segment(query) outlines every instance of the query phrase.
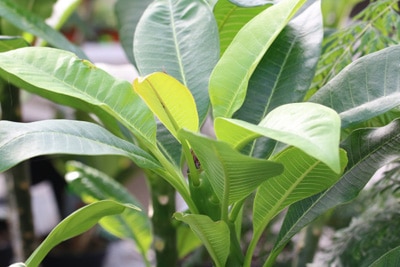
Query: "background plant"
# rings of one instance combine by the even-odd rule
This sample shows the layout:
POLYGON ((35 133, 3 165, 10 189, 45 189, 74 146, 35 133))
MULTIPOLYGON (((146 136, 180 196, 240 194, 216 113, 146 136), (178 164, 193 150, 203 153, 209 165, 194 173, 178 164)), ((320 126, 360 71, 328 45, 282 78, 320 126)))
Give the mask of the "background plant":
MULTIPOLYGON (((115 154, 126 156, 146 171, 152 193, 154 213, 152 218, 154 237, 152 241, 149 218, 143 214, 123 215, 104 225, 119 236, 130 237, 139 243, 144 260, 150 265, 146 252, 153 241, 158 264, 176 265, 179 254, 177 248, 195 248, 199 241, 191 238, 183 239, 189 226, 205 246, 216 266, 250 266, 255 248, 264 230, 275 216, 290 205, 277 240, 264 265, 271 266, 293 235, 327 210, 354 198, 377 169, 398 158, 398 121, 392 117, 389 124, 380 128, 351 130, 358 125, 396 108, 399 46, 393 46, 356 60, 327 82, 315 93, 311 85, 317 67, 323 35, 322 20, 319 1, 302 1, 286 0, 278 4, 253 7, 238 7, 230 2, 181 1, 169 2, 159 0, 149 5, 134 30, 134 43, 124 42, 125 49, 134 53, 130 58, 136 65, 142 77, 130 83, 117 80, 87 61, 76 58, 72 53, 48 48, 24 48, 0 54, 0 75, 14 84, 56 102, 96 114, 106 129, 92 123, 56 120, 26 124, 2 122, 2 171, 34 155, 61 153, 93 155, 115 154), (253 235, 248 247, 240 247, 242 209, 245 199, 256 189, 253 211, 253 235), (199 129, 205 120, 211 102, 216 140, 199 134, 199 129), (182 196, 189 208, 189 213, 175 213, 175 189, 182 196), (189 170, 189 182, 184 177, 183 164, 186 160, 189 170), (32 149, 21 154, 28 141, 32 149), (347 135, 339 136, 340 126, 347 135), (135 223, 127 218, 136 215, 135 223), (176 223, 171 217, 186 224, 176 223), (342 148, 339 153, 339 140, 342 148)), ((75 164, 69 167, 75 174, 75 183, 88 179, 92 186, 76 185, 77 190, 88 202, 111 198, 122 203, 135 201, 103 174, 75 164)))

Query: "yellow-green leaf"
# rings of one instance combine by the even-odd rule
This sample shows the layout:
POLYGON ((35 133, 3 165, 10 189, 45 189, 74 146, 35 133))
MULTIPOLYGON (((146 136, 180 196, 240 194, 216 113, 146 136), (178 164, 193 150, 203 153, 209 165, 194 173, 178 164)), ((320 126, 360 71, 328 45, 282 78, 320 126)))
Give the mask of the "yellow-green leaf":
POLYGON ((193 97, 188 88, 171 76, 161 72, 157 72, 149 75, 143 78, 139 78, 134 81, 134 89, 142 98, 153 112, 172 134, 176 137, 179 129, 185 128, 192 131, 197 131, 199 126, 199 122, 196 105, 193 97))

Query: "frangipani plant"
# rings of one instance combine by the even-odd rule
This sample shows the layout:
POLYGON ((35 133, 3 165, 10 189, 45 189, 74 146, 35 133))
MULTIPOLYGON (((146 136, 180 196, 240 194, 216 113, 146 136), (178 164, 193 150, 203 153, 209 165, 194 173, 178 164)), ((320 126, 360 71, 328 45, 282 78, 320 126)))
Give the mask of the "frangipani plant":
MULTIPOLYGON (((274 247, 267 258, 263 260, 264 266, 272 266, 277 256, 292 237, 311 221, 331 208, 354 198, 378 168, 398 157, 398 120, 379 129, 357 130, 345 140, 340 136, 342 131, 387 112, 400 104, 393 97, 398 95, 398 60, 400 49, 397 45, 357 60, 315 93, 310 86, 315 74, 323 38, 320 1, 283 0, 276 4, 254 1, 255 7, 240 7, 226 0, 215 1, 191 0, 168 1, 156 0, 149 5, 138 23, 130 49, 134 52, 131 59, 142 75, 131 83, 119 80, 70 52, 52 48, 27 47, 0 53, 0 76, 18 86, 58 103, 93 113, 99 118, 100 124, 69 120, 53 120, 28 123, 0 122, 0 170, 3 171, 28 158, 45 154, 117 155, 128 157, 148 175, 154 213, 152 219, 135 209, 121 209, 121 215, 99 222, 117 236, 134 239, 146 265, 152 265, 147 253, 154 247, 158 266, 177 266, 178 257, 183 258, 202 244, 206 248, 214 266, 251 266, 255 250, 265 229, 278 214, 290 206, 274 247), (254 193, 252 214, 252 237, 248 247, 243 244, 241 236, 244 201, 254 193), (203 135, 200 129, 208 116, 212 118, 215 137, 203 135), (174 197, 176 191, 188 206, 186 211, 176 213, 174 197)), ((67 167, 70 172, 67 177, 72 187, 88 203, 110 199, 116 203, 130 203, 140 208, 140 204, 112 179, 86 166, 71 162, 67 167)), ((30 267, 36 267, 39 260, 25 262, 30 267)), ((40 246, 34 257, 47 253, 40 246)), ((85 216, 80 212, 75 217, 85 216)))

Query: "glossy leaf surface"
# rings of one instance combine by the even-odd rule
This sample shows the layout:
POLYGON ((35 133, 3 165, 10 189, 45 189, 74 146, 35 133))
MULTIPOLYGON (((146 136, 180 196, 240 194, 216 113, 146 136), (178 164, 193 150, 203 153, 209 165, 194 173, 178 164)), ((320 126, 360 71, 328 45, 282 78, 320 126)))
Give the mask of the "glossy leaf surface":
POLYGON ((14 2, 10 0, 2 0, 0 3, 0 17, 2 17, 22 30, 28 32, 45 40, 50 44, 58 48, 64 49, 72 52, 82 58, 86 58, 86 56, 82 50, 68 41, 64 36, 46 24, 42 18, 35 14, 23 8, 14 2))
POLYGON ((399 158, 400 142, 400 120, 397 120, 386 126, 378 128, 362 129, 356 131, 344 142, 342 146, 348 153, 348 165, 342 177, 337 183, 321 194, 314 196, 294 204, 289 209, 279 235, 274 249, 270 258, 272 259, 276 256, 289 240, 305 226, 324 213, 328 210, 339 205, 347 202, 355 198, 377 170, 392 161, 399 158))
POLYGON ((259 62, 260 62, 265 53, 282 30, 305 2, 305 0, 285 0, 267 9, 255 17, 243 27, 238 33, 223 55, 214 69, 210 78, 209 88, 214 117, 232 117, 233 113, 238 110, 244 101, 249 80, 259 62))
POLYGON ((302 102, 309 88, 314 75, 320 53, 323 34, 322 17, 320 7, 320 2, 317 1, 308 7, 292 20, 288 24, 279 35, 265 54, 252 75, 250 79, 245 100, 242 106, 232 117, 257 124, 273 109, 281 105, 289 103, 302 102))
POLYGON ((333 110, 324 106, 311 103, 295 103, 280 106, 272 111, 261 121, 259 125, 255 125, 247 122, 234 119, 217 118, 215 122, 215 129, 217 138, 240 148, 248 142, 258 137, 263 136, 297 147, 311 156, 325 163, 336 172, 340 172, 339 148, 340 126, 340 118, 333 110))
POLYGON ((17 85, 31 92, 39 95, 58 103, 74 107, 95 114, 114 132, 119 132, 116 119, 126 127, 142 142, 152 145, 156 143, 156 124, 153 115, 138 95, 134 93, 132 85, 128 82, 117 79, 87 61, 76 58, 72 53, 56 49, 48 48, 29 47, 6 52, 0 54, 0 74, 4 79, 17 85))
MULTIPOLYGON (((144 210, 141 204, 126 188, 107 175, 95 169, 78 162, 67 162, 66 168, 68 171, 65 177, 69 187, 75 193, 80 196, 83 201, 87 204, 102 200, 113 200, 120 203, 128 203, 144 210)), ((150 219, 145 212, 139 212, 135 210, 127 209, 122 213, 118 215, 103 218, 100 222, 101 226, 111 233, 120 238, 128 238, 134 240, 139 251, 146 260, 148 252, 152 243, 152 232, 150 219)))
POLYGON ((63 241, 78 235, 88 230, 96 224, 101 219, 106 216, 118 214, 122 213, 127 208, 138 210, 137 208, 132 205, 122 204, 108 200, 95 202, 76 211, 63 220, 55 227, 41 244, 26 261, 25 264, 30 267, 37 267, 51 249, 63 241))
POLYGON ((195 99, 199 115, 199 121, 203 122, 209 109, 208 82, 210 74, 219 57, 219 49, 218 32, 214 17, 209 4, 204 1, 183 0, 179 1, 161 0, 155 0, 145 11, 137 26, 134 38, 134 54, 138 69, 141 75, 144 76, 154 72, 165 72, 174 77, 187 87, 192 93, 195 99))
POLYGON ((192 230, 199 238, 207 249, 214 262, 217 267, 224 267, 228 257, 230 246, 230 239, 229 228, 225 222, 223 221, 214 222, 208 217, 204 215, 190 214, 177 213, 173 216, 178 220, 186 223, 190 226, 192 230))
POLYGON ((134 81, 134 91, 139 94, 153 112, 172 134, 176 137, 178 130, 184 128, 193 131, 198 131, 199 125, 198 116, 195 102, 193 97, 187 87, 186 87, 173 77, 161 72, 157 73, 154 73, 142 78, 139 78, 134 81))
POLYGON ((6 121, 0 121, 0 172, 4 171, 23 161, 33 157, 41 155, 60 154, 101 155, 118 155, 127 157, 134 161, 139 167, 159 170, 160 167, 153 157, 135 145, 119 138, 113 135, 103 128, 95 124, 86 122, 65 120, 46 120, 29 123, 21 123, 6 121))
POLYGON ((342 119, 342 127, 347 127, 367 120, 384 113, 395 107, 400 106, 400 93, 399 78, 400 66, 398 63, 400 59, 400 45, 396 45, 368 55, 357 60, 350 64, 326 85, 319 90, 315 95, 310 98, 310 101, 322 104, 331 107, 339 113, 342 119))
POLYGON ((271 161, 249 157, 242 154, 235 150, 227 143, 210 139, 209 138, 186 131, 180 131, 178 136, 188 140, 211 184, 220 201, 226 206, 242 199, 255 190, 261 183, 274 176, 281 174, 283 170, 282 165, 271 161))

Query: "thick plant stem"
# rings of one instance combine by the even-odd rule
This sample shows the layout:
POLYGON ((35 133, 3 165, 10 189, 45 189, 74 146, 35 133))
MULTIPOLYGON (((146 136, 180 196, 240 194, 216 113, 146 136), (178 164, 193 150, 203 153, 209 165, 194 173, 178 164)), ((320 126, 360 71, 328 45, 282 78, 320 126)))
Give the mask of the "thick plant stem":
POLYGON ((154 246, 156 254, 157 266, 158 267, 177 266, 178 259, 177 246, 177 240, 176 229, 172 222, 172 216, 176 210, 175 201, 175 189, 162 178, 156 175, 151 175, 149 178, 151 187, 152 207, 153 211, 152 220, 154 235, 154 246))
MULTIPOLYGON (((10 211, 9 216, 12 240, 15 259, 21 261, 27 258, 33 251, 35 247, 35 240, 31 206, 29 166, 27 162, 23 162, 6 172, 7 185, 9 194, 9 203, 10 211)), ((0 79, 0 94, 1 98, 2 120, 21 121, 21 111, 19 97, 19 89, 10 84, 9 84, 0 79)))

